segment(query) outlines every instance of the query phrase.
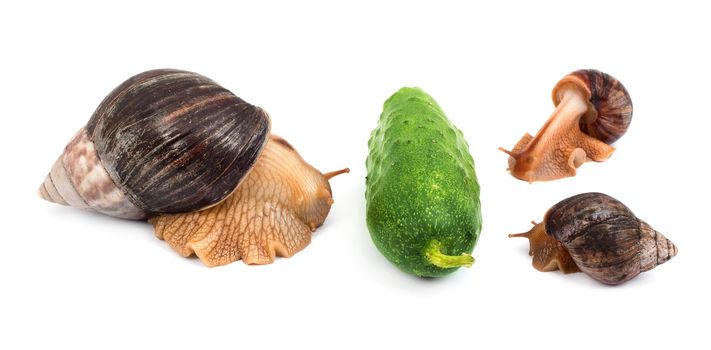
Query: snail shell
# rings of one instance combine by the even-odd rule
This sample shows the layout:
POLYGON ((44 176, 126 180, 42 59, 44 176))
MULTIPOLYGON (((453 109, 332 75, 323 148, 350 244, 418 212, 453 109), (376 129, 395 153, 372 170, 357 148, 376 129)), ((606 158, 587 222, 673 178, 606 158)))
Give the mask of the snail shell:
POLYGON ((254 164, 267 141, 270 129, 270 120, 266 112, 244 101, 213 81, 196 73, 170 69, 160 69, 145 72, 132 77, 113 90, 100 104, 85 127, 76 134, 54 165, 40 188, 40 194, 44 199, 61 204, 94 210, 112 216, 131 219, 142 219, 166 213, 191 212, 215 205, 232 193, 254 164))
POLYGON ((642 272, 650 270, 677 255, 677 247, 663 235, 635 216, 629 208, 619 201, 603 193, 584 193, 566 199, 553 206, 546 214, 543 222, 537 225, 529 232, 509 236, 513 237, 528 237, 531 248, 530 253, 534 258, 534 267, 542 271, 550 271, 558 269, 566 273, 580 271, 605 284, 620 284, 633 278, 642 272))
POLYGON ((592 69, 585 69, 572 72, 558 82, 552 93, 554 105, 558 106, 563 96, 559 92, 562 85, 572 83, 578 86, 586 95, 591 107, 579 121, 579 127, 584 133, 608 144, 612 144, 625 134, 632 120, 633 108, 632 101, 626 88, 614 77, 606 73, 592 69))

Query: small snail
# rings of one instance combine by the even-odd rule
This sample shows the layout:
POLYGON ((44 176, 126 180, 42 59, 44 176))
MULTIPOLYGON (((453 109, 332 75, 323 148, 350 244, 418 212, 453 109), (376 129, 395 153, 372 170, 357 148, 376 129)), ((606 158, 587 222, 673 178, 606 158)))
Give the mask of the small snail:
POLYGON ((576 169, 589 160, 601 162, 607 159, 615 150, 610 144, 616 141, 625 133, 631 122, 633 109, 629 94, 622 84, 612 76, 596 70, 578 70, 567 75, 556 84, 551 94, 556 108, 547 121, 534 137, 526 133, 512 150, 499 149, 509 155, 509 170, 514 177, 528 182, 553 180, 576 175, 576 169))
POLYGON ((165 240, 184 257, 194 253, 208 266, 223 265, 240 259, 249 264, 271 263, 275 255, 289 257, 310 243, 311 232, 323 223, 333 202, 329 178, 349 170, 345 169, 323 175, 304 161, 285 140, 270 134, 270 119, 265 111, 246 102, 206 77, 191 72, 169 69, 148 71, 129 78, 110 93, 100 104, 85 127, 74 136, 51 169, 39 191, 41 197, 48 201, 90 210, 121 218, 142 220, 147 218, 154 225, 157 237, 165 240))
POLYGON ((635 216, 628 207, 610 196, 600 193, 583 193, 566 199, 558 203, 548 210, 542 223, 535 224, 529 232, 509 235, 509 237, 525 237, 529 239, 530 249, 528 254, 533 256, 533 266, 540 271, 549 271, 560 270, 564 273, 583 272, 602 283, 614 285, 622 283, 669 260, 677 254, 677 247, 663 235, 635 216))

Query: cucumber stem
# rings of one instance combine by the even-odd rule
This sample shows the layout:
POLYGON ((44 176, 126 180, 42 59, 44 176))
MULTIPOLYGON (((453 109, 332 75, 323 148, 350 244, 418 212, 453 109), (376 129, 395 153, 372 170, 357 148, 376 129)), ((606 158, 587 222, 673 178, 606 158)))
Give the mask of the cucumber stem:
POLYGON ((441 250, 443 246, 442 243, 437 240, 432 240, 430 242, 425 250, 425 256, 428 261, 434 265, 441 268, 452 268, 464 266, 467 267, 471 267, 475 260, 470 254, 464 253, 458 256, 444 255, 441 250))

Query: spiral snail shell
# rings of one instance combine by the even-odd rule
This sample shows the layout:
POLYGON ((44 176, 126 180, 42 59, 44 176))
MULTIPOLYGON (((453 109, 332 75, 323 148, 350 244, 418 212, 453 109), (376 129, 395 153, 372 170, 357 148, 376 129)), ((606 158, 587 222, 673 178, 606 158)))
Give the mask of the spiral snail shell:
POLYGON ((265 111, 246 102, 208 78, 195 73, 172 69, 159 69, 141 73, 130 78, 113 90, 100 104, 85 127, 74 136, 53 166, 39 190, 40 196, 48 201, 90 210, 125 219, 150 219, 159 238, 164 238, 182 255, 195 253, 209 266, 222 265, 241 258, 247 263, 270 263, 275 255, 290 256, 307 245, 312 231, 323 223, 333 201, 328 179, 344 170, 323 175, 305 162, 285 140, 270 134, 270 119, 265 111), (215 248, 197 248, 196 243, 209 236, 215 248), (227 199, 239 192, 239 200, 250 204, 246 208, 227 199), (195 233, 195 224, 205 219, 214 220, 195 233), (268 214, 281 219, 263 222, 254 219, 268 214), (219 213, 221 222, 214 224, 215 213, 219 213), (238 190, 242 182, 248 183, 250 187, 238 190), (261 157, 267 148, 269 157, 261 157), (176 225, 168 227, 163 224, 168 222, 176 225))
POLYGON ((619 139, 626 131, 631 123, 633 108, 629 94, 623 85, 616 79, 608 74, 595 70, 577 70, 567 75, 556 84, 551 94, 556 109, 536 135, 525 134, 511 151, 498 148, 509 155, 509 170, 514 177, 528 182, 553 180, 565 177, 575 176, 577 168, 589 160, 600 162, 606 160, 615 150, 610 144, 619 139))
POLYGON ((529 254, 533 256, 533 266, 540 271, 549 271, 560 270, 565 273, 569 273, 581 271, 602 283, 615 285, 628 281, 642 272, 650 270, 677 255, 677 247, 662 234, 634 215, 631 210, 618 200, 601 193, 583 193, 563 200, 549 209, 541 223, 535 225, 529 232, 509 235, 509 237, 525 237, 529 239, 530 247, 529 254))
POLYGON ((102 101, 86 125, 73 138, 55 164, 39 190, 43 198, 59 203, 91 209, 108 215, 132 219, 142 219, 160 214, 195 211, 218 203, 233 191, 252 166, 267 141, 270 128, 270 120, 266 112, 247 103, 211 80, 195 73, 176 70, 162 69, 149 71, 134 76, 117 87, 102 101))

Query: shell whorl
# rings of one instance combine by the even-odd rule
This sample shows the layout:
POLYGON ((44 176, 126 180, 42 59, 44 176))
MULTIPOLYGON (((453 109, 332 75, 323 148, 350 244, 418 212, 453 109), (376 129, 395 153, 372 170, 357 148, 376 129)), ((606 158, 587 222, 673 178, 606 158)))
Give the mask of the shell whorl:
MULTIPOLYGON (((589 102, 594 109, 588 112, 579 122, 580 129, 585 133, 608 144, 613 143, 625 134, 631 122, 633 113, 633 105, 627 90, 617 79, 606 73, 592 69, 585 69, 572 72, 561 81, 559 85, 570 80, 578 80, 585 89, 589 98, 589 102)), ((553 99, 556 106, 560 101, 560 95, 553 93, 553 99)))
MULTIPOLYGON (((98 163, 102 165, 112 182, 132 205, 142 212, 141 218, 167 213, 175 213, 195 211, 217 204, 233 192, 252 167, 267 141, 270 129, 269 116, 260 108, 249 104, 208 78, 195 73, 170 69, 146 71, 130 78, 116 88, 101 102, 85 127, 86 142, 90 142, 98 163)), ((68 172, 77 167, 67 164, 71 141, 63 156, 64 169, 68 172)), ((44 198, 53 198, 51 189, 45 184, 40 191, 44 198)), ((107 214, 116 216, 135 218, 135 216, 107 214)), ((88 203, 88 207, 102 212, 88 203)))
POLYGON ((668 260, 676 254, 677 250, 673 243, 639 219, 623 204, 610 196, 600 193, 586 193, 567 198, 551 208, 546 215, 545 224, 546 232, 564 245, 580 270, 601 282, 608 284, 617 284, 622 283, 668 260))
POLYGON ((641 239, 640 243, 642 247, 641 266, 641 272, 647 271, 667 261, 676 255, 678 251, 676 246, 662 234, 654 229, 648 224, 642 220, 639 220, 640 226, 641 239))
POLYGON ((83 209, 93 210, 111 216, 129 219, 143 219, 149 216, 147 212, 133 204, 114 183, 106 171, 97 154, 93 142, 89 141, 86 131, 83 127, 72 139, 66 147, 64 152, 57 160, 41 186, 39 193, 42 198, 51 202, 83 209))

